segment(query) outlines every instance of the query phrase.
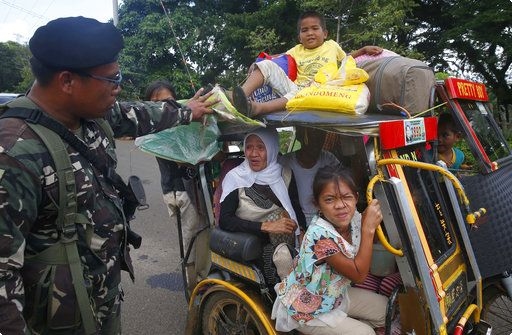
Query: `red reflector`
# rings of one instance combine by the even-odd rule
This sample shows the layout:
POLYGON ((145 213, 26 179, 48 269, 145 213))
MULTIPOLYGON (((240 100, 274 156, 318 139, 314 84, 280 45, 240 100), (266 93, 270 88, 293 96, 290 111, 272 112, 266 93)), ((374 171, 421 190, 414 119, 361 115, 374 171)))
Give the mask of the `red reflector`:
POLYGON ((432 270, 429 271, 431 280, 434 288, 436 292, 436 298, 438 302, 440 302, 442 298, 439 294, 440 288, 437 286, 436 281, 433 274, 432 270))
POLYGON ((382 123, 379 125, 381 146, 383 150, 388 150, 403 147, 409 145, 435 140, 437 137, 437 118, 433 117, 429 117, 425 118, 417 118, 393 121, 382 123))

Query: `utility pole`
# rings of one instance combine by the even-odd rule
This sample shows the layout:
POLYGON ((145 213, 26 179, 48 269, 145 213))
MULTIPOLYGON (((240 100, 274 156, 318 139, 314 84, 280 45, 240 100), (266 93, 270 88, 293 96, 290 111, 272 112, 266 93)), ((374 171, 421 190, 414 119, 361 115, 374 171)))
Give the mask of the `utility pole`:
POLYGON ((340 39, 340 35, 341 21, 341 17, 339 14, 337 17, 337 24, 336 37, 336 41, 339 45, 340 39))
POLYGON ((118 24, 118 1, 116 0, 112 0, 113 8, 113 22, 114 26, 117 26, 118 24))

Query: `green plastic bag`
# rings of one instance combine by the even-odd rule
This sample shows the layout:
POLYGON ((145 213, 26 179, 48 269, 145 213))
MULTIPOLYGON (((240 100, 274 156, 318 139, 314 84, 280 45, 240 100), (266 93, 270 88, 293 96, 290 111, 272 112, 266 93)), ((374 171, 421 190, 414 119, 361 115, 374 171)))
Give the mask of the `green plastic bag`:
POLYGON ((192 122, 188 125, 182 125, 160 131, 160 132, 139 137, 135 141, 135 145, 142 151, 166 159, 181 163, 186 163, 195 165, 203 161, 210 161, 220 150, 220 146, 217 139, 221 133, 217 124, 217 118, 210 114, 205 120, 204 124, 200 122, 192 122))
MULTIPOLYGON (((249 118, 237 112, 230 102, 222 89, 217 84, 212 90, 211 100, 218 100, 219 102, 213 105, 214 114, 206 116, 204 124, 200 122, 192 122, 188 125, 183 125, 167 129, 160 132, 143 136, 136 139, 135 144, 140 150, 162 158, 182 163, 186 163, 195 165, 203 161, 210 161, 220 150, 220 144, 216 141, 220 135, 248 132, 260 127, 266 127, 263 122, 249 118)), ((181 100, 180 103, 186 104, 187 100, 181 100)))
POLYGON ((212 94, 209 100, 218 100, 219 102, 211 107, 215 113, 214 113, 217 118, 218 125, 222 135, 237 134, 251 131, 260 127, 265 127, 264 123, 258 120, 252 119, 238 112, 233 106, 227 97, 223 89, 216 84, 212 90, 211 89, 212 94))

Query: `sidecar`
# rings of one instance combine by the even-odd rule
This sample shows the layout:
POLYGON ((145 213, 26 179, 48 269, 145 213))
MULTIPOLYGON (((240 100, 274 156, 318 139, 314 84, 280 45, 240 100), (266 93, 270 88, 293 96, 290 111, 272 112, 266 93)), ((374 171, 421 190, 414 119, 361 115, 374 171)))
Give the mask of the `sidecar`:
MULTIPOLYGON (((379 199, 385 217, 378 234, 380 244, 392 261, 393 270, 398 278, 390 289, 385 333, 418 334, 510 334, 512 330, 512 279, 509 275, 512 267, 512 151, 494 120, 484 84, 450 78, 436 83, 431 100, 432 111, 425 115, 408 118, 398 114, 381 114, 369 113, 360 116, 313 111, 275 113, 264 118, 265 125, 283 128, 293 134, 293 126, 311 127, 328 132, 325 148, 352 170, 362 195, 358 206, 361 210, 372 197, 379 199), (469 169, 452 173, 436 156, 437 136, 437 114, 441 110, 452 113, 463 132, 466 154, 472 163, 469 169)), ((216 225, 214 212, 219 205, 215 195, 215 186, 221 182, 217 179, 212 183, 202 167, 199 179, 210 224, 209 247, 201 246, 211 263, 209 274, 198 281, 190 295, 186 334, 278 334, 270 317, 273 300, 271 292, 256 261, 262 257, 261 242, 253 235, 222 232, 216 225)), ((243 149, 239 146, 239 152, 228 152, 219 177, 243 159, 243 149)), ((233 145, 243 138, 244 129, 231 132, 227 126, 219 138, 233 145)))

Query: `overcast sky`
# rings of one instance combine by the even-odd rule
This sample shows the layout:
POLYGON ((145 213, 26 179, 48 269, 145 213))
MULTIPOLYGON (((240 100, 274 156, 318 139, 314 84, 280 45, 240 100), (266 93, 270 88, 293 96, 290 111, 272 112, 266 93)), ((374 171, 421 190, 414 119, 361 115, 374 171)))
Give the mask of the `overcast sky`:
POLYGON ((113 18, 113 0, 0 0, 0 42, 13 41, 21 43, 26 43, 30 38, 38 27, 44 25, 49 21, 59 17, 80 16, 84 16, 94 18, 102 22, 106 22, 113 18))

